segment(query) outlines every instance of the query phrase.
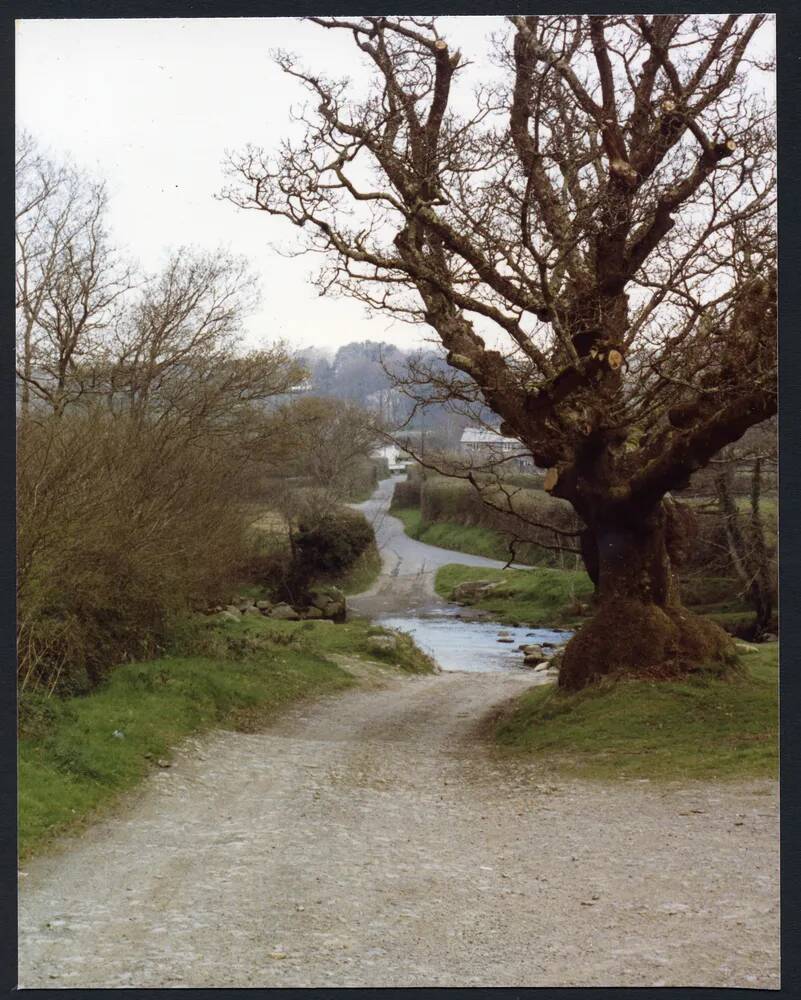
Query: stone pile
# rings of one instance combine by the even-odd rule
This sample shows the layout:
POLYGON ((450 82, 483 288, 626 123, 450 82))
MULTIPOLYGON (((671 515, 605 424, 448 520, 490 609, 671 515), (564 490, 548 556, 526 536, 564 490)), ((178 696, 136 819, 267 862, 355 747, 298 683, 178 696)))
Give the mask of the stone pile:
POLYGON ((562 653, 560 649, 547 642, 540 644, 522 644, 518 648, 524 655, 524 665, 531 668, 536 672, 551 671, 558 671, 562 653))
POLYGON ((226 606, 217 606, 207 609, 207 614, 215 614, 220 620, 240 620, 243 616, 258 615, 277 620, 293 621, 306 620, 324 620, 338 622, 346 620, 347 606, 345 594, 335 586, 316 587, 311 593, 309 602, 304 605, 292 605, 286 602, 272 602, 265 600, 245 599, 226 606))

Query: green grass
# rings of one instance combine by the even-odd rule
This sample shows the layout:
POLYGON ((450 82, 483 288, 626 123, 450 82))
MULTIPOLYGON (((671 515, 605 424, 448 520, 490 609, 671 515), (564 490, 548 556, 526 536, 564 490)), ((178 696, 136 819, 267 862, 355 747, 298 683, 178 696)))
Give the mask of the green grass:
MULTIPOLYGON (((408 535, 425 543, 448 549, 505 561, 509 559, 508 539, 500 532, 478 526, 463 525, 455 522, 436 522, 425 525, 421 524, 421 512, 419 508, 401 508, 390 512, 402 521, 408 535)), ((523 551, 514 561, 527 562, 523 551)))
POLYGON ((334 582, 348 595, 360 594, 369 589, 378 577, 381 570, 381 557, 374 542, 356 561, 348 571, 334 582))
MULTIPOLYGON (((423 525, 420 508, 393 508, 389 512, 401 520, 408 535, 427 544, 481 556, 506 562, 509 558, 509 537, 496 530, 474 525, 466 525, 452 521, 437 521, 423 525)), ((531 543, 519 543, 514 561, 521 564, 540 564, 552 558, 548 552, 531 543)))
POLYGON ((355 683, 355 678, 327 657, 339 652, 371 659, 408 672, 427 672, 434 668, 408 636, 400 639, 397 650, 376 653, 370 638, 386 632, 363 621, 337 625, 319 622, 280 622, 253 615, 234 623, 196 616, 186 621, 175 637, 174 654, 155 661, 128 664, 115 669, 101 687, 90 695, 65 699, 23 699, 20 715, 19 768, 20 855, 25 858, 57 834, 80 824, 143 779, 159 758, 169 758, 170 748, 189 735, 213 728, 254 729, 285 705, 301 698, 342 690, 355 683))
POLYGON ((538 625, 568 625, 576 622, 576 614, 572 606, 575 600, 586 603, 593 593, 592 583, 583 571, 553 569, 544 567, 536 567, 529 570, 499 570, 448 564, 438 570, 435 580, 436 592, 448 600, 456 584, 473 580, 486 580, 500 584, 489 596, 475 601, 471 606, 489 612, 497 620, 507 624, 538 625))
POLYGON ((618 681, 604 683, 572 695, 550 685, 526 691, 495 723, 495 740, 505 750, 533 754, 556 771, 587 778, 718 779, 777 776, 778 770, 778 645, 771 644, 742 655, 743 673, 725 681, 703 673, 679 682, 618 681))
POLYGON ((389 513, 402 521, 406 534, 418 540, 422 529, 421 516, 421 512, 419 508, 391 508, 389 513))
POLYGON ((240 621, 226 623, 226 633, 246 648, 248 644, 263 642, 265 637, 274 644, 281 645, 288 644, 299 650, 324 657, 333 654, 351 655, 369 660, 382 662, 409 673, 431 673, 436 669, 432 660, 417 647, 408 635, 390 632, 366 619, 356 618, 338 626, 319 620, 296 622, 274 620, 257 616, 243 616, 240 621), (372 641, 376 636, 396 635, 398 648, 393 652, 377 653, 372 641))

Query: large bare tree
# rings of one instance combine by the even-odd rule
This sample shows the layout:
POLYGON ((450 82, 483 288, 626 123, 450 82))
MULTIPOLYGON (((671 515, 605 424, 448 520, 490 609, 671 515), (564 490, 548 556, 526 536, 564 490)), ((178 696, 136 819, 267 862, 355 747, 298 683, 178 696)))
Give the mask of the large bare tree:
POLYGON ((754 54, 766 16, 574 16, 511 17, 493 44, 503 76, 499 84, 480 86, 473 97, 459 84, 469 63, 442 38, 436 19, 406 17, 311 18, 322 30, 347 33, 372 72, 369 92, 360 99, 348 80, 325 78, 322 67, 304 68, 289 54, 277 55, 282 68, 306 87, 312 99, 302 112, 303 134, 269 155, 253 146, 231 159, 234 181, 228 195, 236 204, 286 219, 301 229, 305 248, 326 255, 320 287, 342 290, 376 309, 430 325, 444 345, 449 363, 502 420, 502 431, 518 437, 547 471, 546 489, 570 502, 586 526, 584 560, 598 579, 598 612, 568 645, 559 683, 576 689, 601 674, 631 670, 679 670, 731 656, 728 639, 713 623, 694 617, 681 604, 671 558, 681 550, 681 519, 669 496, 723 447, 776 411, 773 112, 749 81, 771 68, 754 54))

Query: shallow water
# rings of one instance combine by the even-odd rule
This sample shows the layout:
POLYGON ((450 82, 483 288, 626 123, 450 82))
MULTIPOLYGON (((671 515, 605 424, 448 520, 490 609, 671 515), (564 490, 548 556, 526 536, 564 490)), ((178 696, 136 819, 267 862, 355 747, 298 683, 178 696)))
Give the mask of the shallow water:
POLYGON ((423 650, 433 657, 443 671, 495 672, 520 671, 531 672, 531 668, 523 666, 523 654, 517 647, 523 644, 551 644, 556 647, 565 645, 572 633, 540 628, 506 626, 500 623, 458 618, 459 608, 449 613, 442 609, 427 615, 383 616, 376 619, 376 624, 409 633, 423 650), (511 638, 513 642, 498 642, 500 635, 511 638))

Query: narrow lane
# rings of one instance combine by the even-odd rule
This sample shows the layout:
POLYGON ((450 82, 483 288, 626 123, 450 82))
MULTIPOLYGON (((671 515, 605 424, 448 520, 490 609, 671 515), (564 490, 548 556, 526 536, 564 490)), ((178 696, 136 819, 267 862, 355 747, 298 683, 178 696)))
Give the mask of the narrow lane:
POLYGON ((364 513, 373 526, 382 560, 382 572, 373 587, 365 593, 349 599, 349 605, 359 614, 369 617, 375 617, 401 612, 425 612, 449 606, 434 591, 435 572, 442 566, 453 563, 470 566, 500 569, 507 565, 501 561, 426 544, 408 536, 401 521, 388 513, 394 486, 402 477, 394 477, 382 481, 371 498, 362 504, 352 506, 364 513))

